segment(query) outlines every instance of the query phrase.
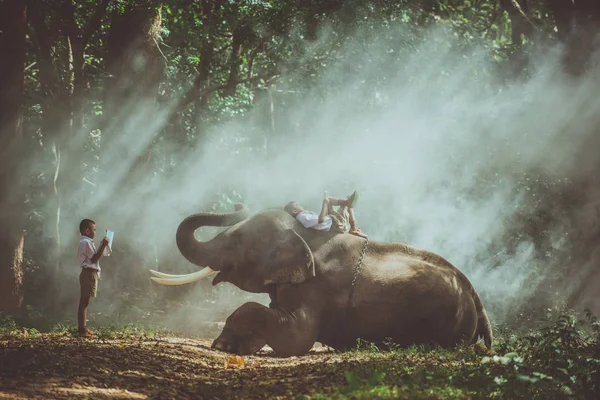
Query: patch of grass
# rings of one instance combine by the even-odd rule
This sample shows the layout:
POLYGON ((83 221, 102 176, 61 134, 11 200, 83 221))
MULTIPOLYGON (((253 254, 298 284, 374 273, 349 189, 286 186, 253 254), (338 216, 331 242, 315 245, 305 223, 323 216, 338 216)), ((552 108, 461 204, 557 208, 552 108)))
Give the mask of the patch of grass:
POLYGON ((387 344, 388 351, 381 351, 379 347, 359 341, 352 353, 360 363, 342 372, 346 382, 334 386, 325 393, 313 393, 305 398, 324 399, 417 398, 539 398, 544 399, 563 398, 573 396, 583 398, 600 398, 600 323, 588 312, 585 319, 577 319, 575 315, 562 314, 549 326, 527 332, 504 331, 497 339, 494 351, 488 351, 477 346, 462 346, 452 349, 447 349, 429 346, 415 346, 403 349, 387 344))
POLYGON ((34 327, 30 327, 22 326, 16 319, 11 316, 5 315, 0 312, 0 334, 6 335, 23 334, 29 336, 36 336, 40 335, 40 331, 34 327))
POLYGON ((75 334, 77 331, 77 327, 71 324, 62 323, 58 323, 51 327, 50 332, 54 333, 71 334, 75 334))
POLYGON ((13 317, 0 313, 0 334, 9 334, 13 332, 18 330, 19 328, 16 322, 13 317))
MULTIPOLYGON (((43 332, 77 336, 77 326, 73 322, 69 321, 52 324, 46 324, 42 327, 38 326, 37 320, 31 320, 27 317, 23 317, 19 319, 0 313, 0 334, 7 335, 23 334, 36 336, 43 332)), ((105 325, 92 328, 95 333, 97 338, 103 340, 124 338, 132 336, 146 337, 150 338, 158 336, 173 336, 174 333, 163 328, 146 326, 142 324, 132 323, 121 325, 105 325)))
POLYGON ((161 328, 149 327, 138 324, 128 324, 126 325, 111 325, 98 327, 94 328, 94 332, 99 339, 119 339, 131 336, 147 337, 150 338, 158 336, 170 336, 175 335, 171 332, 161 328))

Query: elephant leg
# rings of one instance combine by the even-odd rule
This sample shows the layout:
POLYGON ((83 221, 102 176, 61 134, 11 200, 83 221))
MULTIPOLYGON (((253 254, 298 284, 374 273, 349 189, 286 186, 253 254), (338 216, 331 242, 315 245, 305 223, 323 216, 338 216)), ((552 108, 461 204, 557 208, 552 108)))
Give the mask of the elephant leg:
POLYGON ((259 351, 265 344, 270 346, 279 356, 286 357, 306 354, 310 349, 316 340, 317 334, 317 324, 311 320, 308 313, 304 310, 292 311, 285 311, 275 308, 269 308, 257 303, 251 302, 244 304, 228 317, 225 326, 217 339, 212 343, 212 348, 241 355, 248 355, 259 351))

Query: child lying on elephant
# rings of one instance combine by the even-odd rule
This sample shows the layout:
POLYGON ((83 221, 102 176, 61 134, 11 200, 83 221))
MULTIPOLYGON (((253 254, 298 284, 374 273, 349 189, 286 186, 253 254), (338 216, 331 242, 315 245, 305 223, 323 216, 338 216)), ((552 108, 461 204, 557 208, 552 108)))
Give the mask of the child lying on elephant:
POLYGON ((354 214, 354 206, 358 199, 358 194, 356 190, 346 199, 342 199, 325 196, 322 205, 321 211, 319 215, 311 211, 306 210, 293 201, 285 205, 284 210, 289 213, 299 221, 304 227, 324 231, 332 231, 342 233, 346 232, 348 221, 350 226, 348 233, 364 238, 368 237, 356 225, 354 214), (336 212, 333 208, 333 206, 340 206, 336 212))

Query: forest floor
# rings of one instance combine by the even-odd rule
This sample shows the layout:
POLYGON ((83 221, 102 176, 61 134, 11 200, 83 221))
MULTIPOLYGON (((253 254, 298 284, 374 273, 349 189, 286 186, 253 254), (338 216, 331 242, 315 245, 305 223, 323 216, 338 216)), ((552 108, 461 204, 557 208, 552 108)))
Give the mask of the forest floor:
POLYGON ((25 331, 0 336, 0 399, 63 398, 120 398, 135 399, 158 398, 188 399, 203 398, 306 398, 387 397, 426 398, 471 397, 469 390, 442 385, 435 379, 436 371, 456 362, 435 354, 431 357, 407 353, 401 358, 394 352, 374 353, 366 350, 342 353, 317 345, 306 355, 301 357, 279 358, 267 347, 254 356, 241 357, 211 350, 211 339, 189 338, 132 334, 99 333, 95 338, 83 339, 75 337, 70 333, 32 333, 25 331), (381 385, 385 371, 403 376, 403 389, 381 385), (361 365, 366 368, 363 375, 355 368, 361 365))
POLYGON ((412 399, 485 398, 597 398, 599 384, 597 336, 566 348, 555 346, 554 333, 536 334, 537 341, 533 342, 527 337, 502 339, 492 352, 479 345, 445 349, 421 346, 383 351, 371 344, 361 342, 353 351, 339 352, 318 344, 304 357, 278 358, 267 346, 254 356, 239 357, 210 349, 213 339, 116 327, 104 327, 97 330, 94 338, 86 339, 75 337, 73 328, 65 327, 42 333, 34 328, 12 328, 0 331, 0 399, 52 399, 75 398, 108 399, 299 399, 343 399, 400 398, 412 399))

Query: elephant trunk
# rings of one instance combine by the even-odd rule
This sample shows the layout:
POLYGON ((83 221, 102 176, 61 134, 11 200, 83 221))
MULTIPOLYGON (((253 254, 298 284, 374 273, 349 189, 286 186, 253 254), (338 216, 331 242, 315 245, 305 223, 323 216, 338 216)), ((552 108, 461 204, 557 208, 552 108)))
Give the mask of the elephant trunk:
POLYGON ((230 226, 242 221, 249 216, 249 212, 247 208, 240 204, 235 204, 235 212, 222 214, 210 213, 201 213, 190 215, 181 222, 177 230, 176 237, 177 247, 185 258, 192 263, 199 266, 209 266, 218 269, 219 263, 219 249, 213 239, 204 243, 195 239, 194 233, 197 229, 203 226, 230 226))

